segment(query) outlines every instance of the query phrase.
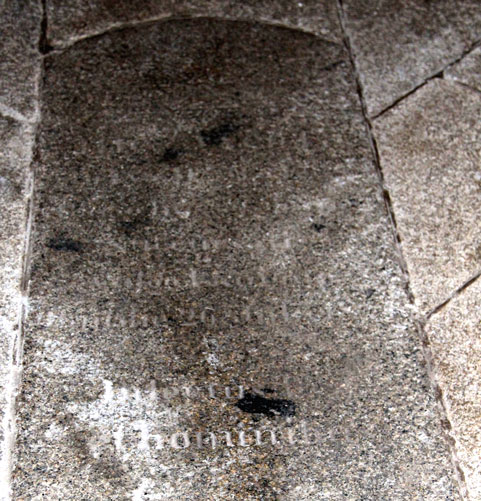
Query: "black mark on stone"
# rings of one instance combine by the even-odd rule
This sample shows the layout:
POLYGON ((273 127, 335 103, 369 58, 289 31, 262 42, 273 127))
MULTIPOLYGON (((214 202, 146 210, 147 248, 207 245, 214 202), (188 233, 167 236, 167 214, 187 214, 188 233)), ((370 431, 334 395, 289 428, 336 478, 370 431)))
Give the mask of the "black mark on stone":
POLYGON ((169 147, 165 149, 164 153, 161 159, 162 162, 168 162, 176 160, 178 157, 182 152, 179 150, 174 149, 169 147))
POLYGON ((313 229, 317 232, 318 232, 327 227, 323 224, 319 223, 313 223, 312 225, 313 229))
POLYGON ((237 402, 237 407, 244 412, 255 414, 262 414, 269 417, 281 416, 286 417, 294 416, 296 412, 296 407, 295 403, 289 400, 281 399, 268 399, 258 395, 246 393, 244 397, 237 402))
POLYGON ((220 145, 223 139, 231 135, 236 132, 240 127, 230 122, 226 122, 218 126, 207 130, 201 130, 200 134, 205 144, 209 146, 216 145, 220 145))
POLYGON ((47 247, 51 248, 51 249, 59 251, 78 252, 82 252, 82 243, 68 238, 51 238, 47 243, 47 247))
POLYGON ((366 298, 368 299, 374 294, 375 290, 375 289, 370 288, 366 290, 366 298))

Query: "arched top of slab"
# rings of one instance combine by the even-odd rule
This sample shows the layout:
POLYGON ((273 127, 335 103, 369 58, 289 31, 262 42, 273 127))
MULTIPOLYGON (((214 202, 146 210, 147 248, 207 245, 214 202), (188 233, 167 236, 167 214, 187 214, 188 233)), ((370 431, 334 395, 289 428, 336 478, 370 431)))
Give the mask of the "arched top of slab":
POLYGON ((336 0, 270 1, 247 1, 239 2, 230 0, 206 1, 177 0, 173 2, 166 0, 157 1, 145 0, 136 3, 135 9, 125 0, 116 1, 104 0, 89 3, 85 0, 54 0, 47 3, 48 29, 47 37, 54 47, 65 47, 80 39, 93 36, 116 28, 148 22, 181 17, 186 18, 209 17, 228 20, 251 21, 277 25, 312 33, 327 40, 340 43, 342 38, 338 17, 336 0))

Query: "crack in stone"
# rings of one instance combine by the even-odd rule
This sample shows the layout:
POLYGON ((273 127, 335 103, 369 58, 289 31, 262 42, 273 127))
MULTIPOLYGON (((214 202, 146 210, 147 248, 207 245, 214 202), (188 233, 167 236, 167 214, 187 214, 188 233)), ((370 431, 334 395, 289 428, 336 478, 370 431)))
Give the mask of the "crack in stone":
POLYGON ((458 57, 454 60, 448 63, 440 70, 430 75, 408 92, 403 95, 395 100, 388 106, 376 114, 371 117, 371 120, 375 120, 394 108, 399 104, 425 86, 426 84, 435 79, 438 78, 444 79, 444 72, 451 67, 457 64, 470 54, 477 48, 481 45, 481 40, 475 42, 458 57))
POLYGON ((443 79, 443 75, 446 68, 442 70, 437 72, 426 78, 423 82, 416 86, 408 92, 404 94, 400 97, 395 100, 388 106, 376 114, 371 117, 371 120, 375 120, 395 108, 406 99, 428 84, 431 81, 438 78, 443 79))
POLYGON ((431 310, 426 314, 426 320, 428 320, 434 315, 443 310, 450 302, 461 294, 481 277, 481 271, 479 271, 458 288, 446 299, 431 310))
POLYGON ((48 23, 47 4, 47 0, 41 0, 42 10, 42 14, 40 30, 40 35, 38 47, 40 54, 46 55, 54 49, 48 40, 48 23))

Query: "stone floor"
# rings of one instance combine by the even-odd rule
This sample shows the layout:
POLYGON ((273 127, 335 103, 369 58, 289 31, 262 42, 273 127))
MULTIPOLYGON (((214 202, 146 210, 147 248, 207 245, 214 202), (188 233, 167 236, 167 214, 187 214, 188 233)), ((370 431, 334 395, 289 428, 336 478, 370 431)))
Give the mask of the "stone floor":
POLYGON ((0 307, 0 497, 1 501, 310 500, 481 501, 481 120, 481 5, 478 0, 399 1, 319 0, 155 0, 24 0, 3 0, 0 63, 0 275, 3 286, 0 307))

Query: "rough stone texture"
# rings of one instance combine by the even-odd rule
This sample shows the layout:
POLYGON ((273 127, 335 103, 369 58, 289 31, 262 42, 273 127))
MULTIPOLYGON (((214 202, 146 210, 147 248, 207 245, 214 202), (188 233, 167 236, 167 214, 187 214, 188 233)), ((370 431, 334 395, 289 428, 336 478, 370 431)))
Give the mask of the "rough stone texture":
POLYGON ((139 0, 133 3, 129 0, 102 0, 94 2, 87 0, 48 0, 49 29, 48 36, 51 44, 57 46, 67 45, 80 38, 103 32, 112 27, 122 25, 126 23, 172 16, 214 16, 219 18, 258 21, 283 25, 315 33, 331 41, 338 41, 342 39, 339 26, 336 0, 246 0, 241 2, 237 0, 139 0))
POLYGON ((437 0, 433 2, 424 0, 380 0, 369 2, 354 0, 343 0, 346 20, 346 28, 353 48, 355 59, 367 105, 369 115, 374 116, 421 84, 428 78, 440 72, 446 65, 460 57, 474 42, 481 39, 481 3, 477 0, 437 0))
POLYGON ((444 394, 445 405, 452 428, 451 433, 455 440, 455 446, 460 467, 464 473, 470 500, 481 500, 481 390, 480 385, 481 373, 481 282, 479 279, 453 300, 441 311, 431 317, 426 328, 431 344, 440 386, 444 394))
POLYGON ((41 20, 41 11, 40 2, 36 0, 5 0, 0 3, 0 17, 2 21, 0 27, 0 107, 5 106, 23 115, 29 120, 34 116, 37 108, 36 100, 37 94, 37 84, 40 62, 37 47, 39 40, 39 36, 41 20))
POLYGON ((444 74, 445 78, 451 79, 460 82, 473 88, 481 92, 481 47, 478 47, 469 54, 464 57, 460 62, 448 68, 444 74))
POLYGON ((380 499, 432 501, 459 499, 453 486, 449 456, 428 382, 376 176, 349 61, 343 47, 295 31, 249 23, 201 20, 165 22, 147 28, 123 30, 83 42, 47 60, 37 170, 37 200, 31 278, 31 313, 26 327, 24 385, 19 407, 18 461, 14 477, 14 499, 84 500, 341 500, 380 499), (195 432, 214 433, 218 445, 195 440, 195 432), (261 445, 255 445, 255 431, 264 431, 261 445), (268 430, 273 430, 278 443, 271 445, 268 430))
POLYGON ((26 211, 25 174, 30 158, 30 148, 32 144, 32 134, 30 129, 9 118, 0 117, 0 282, 1 286, 0 293, 0 498, 2 498, 6 471, 8 474, 8 454, 5 454, 5 439, 4 428, 10 395, 12 352, 15 340, 18 336, 18 327, 21 299, 21 280, 22 258, 25 234, 26 211))
POLYGON ((425 311, 432 309, 441 303, 481 269, 481 229, 479 222, 481 215, 481 178, 479 169, 481 158, 481 95, 463 86, 436 78, 374 122, 381 161, 387 187, 391 195, 404 255, 408 266, 411 285, 417 304, 425 311))

